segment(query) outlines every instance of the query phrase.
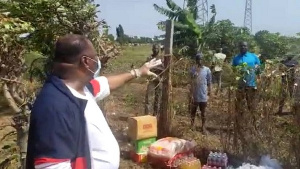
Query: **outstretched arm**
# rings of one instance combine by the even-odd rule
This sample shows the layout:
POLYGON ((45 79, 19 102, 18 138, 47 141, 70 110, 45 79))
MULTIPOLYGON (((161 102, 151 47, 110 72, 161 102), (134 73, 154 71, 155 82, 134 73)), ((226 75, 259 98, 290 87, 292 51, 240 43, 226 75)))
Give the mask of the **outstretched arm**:
POLYGON ((116 75, 107 76, 109 86, 110 90, 114 90, 122 86, 126 83, 136 78, 135 74, 134 74, 130 72, 126 73, 124 73, 116 75))
POLYGON ((142 67, 138 69, 134 69, 127 73, 117 74, 119 75, 106 76, 108 77, 101 76, 93 79, 88 86, 90 86, 93 92, 93 94, 96 100, 101 100, 108 96, 109 95, 111 90, 114 90, 120 87, 131 80, 141 76, 153 76, 157 77, 157 75, 150 71, 150 69, 160 65, 162 64, 161 60, 152 59, 151 61, 145 63, 142 67))
POLYGON ((118 88, 126 83, 131 80, 142 76, 153 76, 157 77, 158 76, 149 70, 151 69, 158 66, 162 64, 161 60, 159 59, 153 59, 150 61, 145 63, 141 68, 132 70, 130 72, 112 76, 107 76, 109 86, 110 90, 114 90, 118 88))

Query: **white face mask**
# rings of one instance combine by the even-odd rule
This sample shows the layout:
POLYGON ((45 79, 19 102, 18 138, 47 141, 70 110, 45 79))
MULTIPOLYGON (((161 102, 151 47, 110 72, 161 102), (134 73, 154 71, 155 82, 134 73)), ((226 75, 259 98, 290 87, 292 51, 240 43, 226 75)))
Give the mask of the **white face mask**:
POLYGON ((94 73, 94 78, 98 77, 100 73, 101 67, 101 62, 98 57, 98 63, 97 61, 98 67, 97 69, 94 73))
POLYGON ((92 69, 86 68, 95 75, 92 76, 95 78, 99 76, 101 68, 101 61, 100 61, 98 57, 97 60, 97 61, 88 57, 87 58, 97 63, 97 70, 95 71, 90 70, 92 69))

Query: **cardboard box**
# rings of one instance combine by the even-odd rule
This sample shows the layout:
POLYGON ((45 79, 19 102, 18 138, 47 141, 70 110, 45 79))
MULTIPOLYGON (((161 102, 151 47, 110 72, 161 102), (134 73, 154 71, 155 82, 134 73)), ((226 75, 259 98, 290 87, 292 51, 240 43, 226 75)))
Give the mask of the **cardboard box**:
POLYGON ((130 151, 130 155, 132 160, 137 163, 146 163, 147 161, 147 153, 145 154, 138 154, 133 151, 130 151))
POLYGON ((156 141, 156 137, 151 137, 153 138, 149 138, 140 140, 132 141, 132 144, 131 142, 133 149, 133 151, 137 153, 137 154, 141 154, 148 153, 149 146, 156 141))
POLYGON ((155 116, 154 116, 146 115, 148 116, 143 116, 133 117, 128 119, 128 135, 132 141, 139 140, 147 138, 157 137, 157 120, 155 116))

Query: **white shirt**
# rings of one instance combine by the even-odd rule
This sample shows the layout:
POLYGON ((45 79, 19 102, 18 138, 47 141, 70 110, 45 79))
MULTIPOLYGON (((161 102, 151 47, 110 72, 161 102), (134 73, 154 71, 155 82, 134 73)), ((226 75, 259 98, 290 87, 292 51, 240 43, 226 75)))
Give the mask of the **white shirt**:
POLYGON ((213 61, 215 64, 214 71, 222 71, 223 63, 226 57, 226 55, 222 53, 216 53, 216 55, 215 53, 213 57, 213 61))
POLYGON ((84 112, 87 124, 87 130, 89 142, 89 146, 91 155, 91 161, 92 169, 118 169, 120 160, 120 151, 118 143, 113 134, 101 110, 97 104, 96 100, 100 100, 106 97, 110 94, 110 90, 107 78, 105 77, 99 77, 93 80, 98 82, 100 86, 100 90, 95 97, 86 87, 84 90, 85 96, 79 93, 72 88, 68 86, 68 87, 74 96, 83 99, 88 100, 86 107, 84 112))

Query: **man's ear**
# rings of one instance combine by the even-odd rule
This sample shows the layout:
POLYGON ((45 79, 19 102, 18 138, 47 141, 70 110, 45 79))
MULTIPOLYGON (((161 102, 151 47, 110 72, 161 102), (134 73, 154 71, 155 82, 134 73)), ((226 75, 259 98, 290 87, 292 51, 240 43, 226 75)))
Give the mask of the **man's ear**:
POLYGON ((80 59, 80 64, 81 64, 88 67, 89 63, 88 65, 88 60, 86 56, 81 56, 80 59))

